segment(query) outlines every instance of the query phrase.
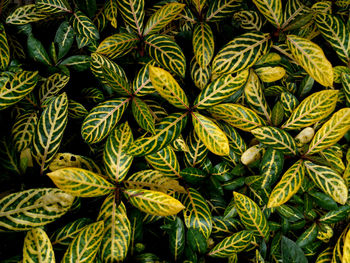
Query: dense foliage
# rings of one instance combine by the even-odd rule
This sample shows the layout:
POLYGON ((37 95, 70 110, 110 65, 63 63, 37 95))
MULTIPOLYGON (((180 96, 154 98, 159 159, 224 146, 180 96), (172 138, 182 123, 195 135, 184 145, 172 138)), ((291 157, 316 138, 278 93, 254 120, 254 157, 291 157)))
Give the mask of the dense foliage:
POLYGON ((8 0, 0 0, 0 166, 0 258, 4 262, 175 262, 314 262, 350 263, 350 206, 348 191, 350 184, 350 1, 283 0, 167 0, 161 1, 139 0, 36 0, 35 4, 16 5, 8 0))

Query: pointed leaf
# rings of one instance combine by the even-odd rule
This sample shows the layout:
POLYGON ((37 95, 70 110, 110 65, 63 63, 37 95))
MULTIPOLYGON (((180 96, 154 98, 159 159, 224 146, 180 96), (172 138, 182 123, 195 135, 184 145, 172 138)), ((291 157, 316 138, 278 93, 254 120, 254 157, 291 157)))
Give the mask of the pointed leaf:
POLYGON ((130 52, 136 45, 137 44, 139 39, 138 38, 135 34, 125 33, 118 33, 120 34, 115 34, 108 37, 103 40, 98 47, 96 51, 96 52, 100 54, 108 57, 111 59, 115 59, 115 58, 123 56, 130 52))
POLYGON ((208 66, 211 61, 214 54, 214 38, 213 33, 209 25, 205 23, 199 23, 194 27, 192 42, 194 54, 197 61, 199 65, 203 68, 208 66))
POLYGON ((55 14, 64 12, 68 13, 72 13, 72 11, 67 1, 63 0, 36 0, 35 3, 38 10, 43 13, 51 14, 55 14))
POLYGON ((10 51, 6 34, 4 26, 0 23, 0 70, 5 70, 7 67, 10 61, 10 51))
POLYGON ((118 0, 117 2, 118 4, 119 10, 126 25, 130 26, 133 31, 134 31, 140 36, 142 35, 144 18, 145 17, 144 6, 145 5, 144 0, 118 0))
POLYGON ((107 0, 109 1, 106 1, 104 9, 104 13, 107 20, 111 22, 111 25, 115 28, 117 28, 117 17, 118 9, 117 2, 112 0, 107 0))
POLYGON ((283 22, 283 18, 282 1, 280 0, 253 0, 253 2, 257 7, 261 13, 265 16, 265 18, 277 28, 279 29, 281 26, 283 22))
POLYGON ((239 8, 242 1, 240 0, 212 0, 214 1, 210 1, 208 11, 207 9, 206 16, 206 21, 214 22, 219 21, 230 15, 239 8))
POLYGON ((73 14, 71 18, 71 20, 72 26, 75 32, 78 36, 86 38, 88 41, 92 40, 96 40, 100 38, 100 37, 99 33, 96 27, 90 19, 82 12, 78 10, 76 10, 73 14))
POLYGON ((34 4, 27 4, 29 5, 24 5, 17 8, 8 16, 7 15, 6 22, 7 24, 18 25, 22 25, 41 20, 47 18, 48 14, 42 13, 38 10, 36 5, 34 4))
POLYGON ((276 150, 272 148, 267 148, 260 163, 260 173, 264 178, 261 188, 264 188, 269 189, 276 181, 279 177, 283 170, 284 162, 284 156, 282 152, 278 150, 276 150))
POLYGON ((59 73, 55 73, 47 78, 45 82, 40 86, 39 95, 40 102, 42 103, 47 99, 58 94, 60 90, 61 90, 66 86, 69 81, 70 77, 59 73))
POLYGON ((29 112, 19 116, 16 120, 15 124, 13 126, 11 131, 15 148, 19 153, 23 150, 31 146, 33 136, 35 132, 35 129, 37 125, 38 119, 36 112, 29 112))

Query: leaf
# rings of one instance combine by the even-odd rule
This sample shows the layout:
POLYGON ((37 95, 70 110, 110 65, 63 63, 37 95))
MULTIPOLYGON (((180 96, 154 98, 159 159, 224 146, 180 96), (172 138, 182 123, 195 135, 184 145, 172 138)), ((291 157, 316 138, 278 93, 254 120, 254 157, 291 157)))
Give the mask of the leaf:
POLYGON ((219 156, 228 155, 229 151, 229 145, 228 140, 226 136, 216 124, 208 118, 196 112, 192 112, 192 120, 194 129, 197 135, 210 151, 219 156))
POLYGON ((98 174, 102 174, 101 170, 97 164, 91 159, 80 155, 76 155, 68 153, 58 153, 50 163, 49 168, 51 171, 55 171, 60 169, 62 168, 73 167, 85 169, 93 172, 98 174))
POLYGON ((118 262, 122 261, 126 258, 130 242, 131 234, 131 227, 126 213, 126 209, 122 201, 118 206, 116 199, 113 193, 106 198, 101 207, 97 220, 104 220, 104 231, 100 249, 99 251, 100 257, 103 262, 118 262))
POLYGON ((284 164, 284 156, 282 152, 278 150, 276 150, 272 148, 267 148, 260 163, 260 173, 264 178, 261 188, 265 188, 267 189, 271 187, 276 181, 279 177, 283 170, 284 164))
POLYGON ((346 26, 342 20, 336 16, 324 13, 318 13, 315 19, 317 26, 320 31, 322 35, 327 41, 334 49, 341 60, 346 64, 350 62, 350 42, 349 40, 350 36, 349 32, 346 27, 346 26))
POLYGON ((168 195, 161 192, 149 190, 141 189, 128 189, 124 191, 124 194, 132 205, 144 212, 153 215, 161 216, 165 216, 174 215, 180 212, 185 207, 179 201, 172 197, 168 195))
POLYGON ((201 15, 203 8, 204 8, 206 4, 206 0, 191 0, 192 3, 196 9, 199 15, 200 13, 201 15))
POLYGON ((304 254, 303 250, 299 247, 296 243, 284 236, 282 236, 281 246, 282 254, 282 258, 283 262, 300 263, 307 263, 308 261, 304 254))
POLYGON ((0 200, 0 229, 3 231, 19 231, 28 230, 32 228, 42 226, 52 222, 63 215, 69 210, 73 203, 74 197, 67 193, 59 189, 53 188, 42 188, 38 189, 32 189, 7 195, 0 200))
POLYGON ((283 25, 281 26, 284 31, 294 30, 302 27, 309 23, 310 21, 313 17, 313 13, 311 9, 298 0, 288 0, 288 1, 285 8, 283 25))
POLYGON ((259 206, 252 200, 248 197, 242 194, 235 192, 233 192, 235 204, 238 214, 244 226, 249 230, 253 231, 262 237, 267 241, 269 237, 269 233, 270 229, 265 216, 262 212, 259 206))
POLYGON ((119 125, 112 131, 108 137, 104 148, 103 157, 104 164, 106 171, 107 176, 113 181, 119 182, 123 180, 127 174, 131 166, 133 159, 134 158, 127 153, 128 148, 133 141, 133 135, 130 127, 127 121, 119 125))
POLYGON ((135 34, 125 33, 118 33, 120 34, 115 34, 108 37, 103 40, 98 47, 96 51, 98 53, 105 56, 111 58, 109 59, 114 59, 125 55, 131 51, 135 47, 139 40, 137 36, 135 34))
POLYGON ((325 118, 332 113, 335 108, 338 96, 339 91, 335 90, 325 90, 317 92, 304 99, 292 113, 288 120, 281 126, 282 129, 291 130, 300 129, 311 125, 325 118))
POLYGON ((7 68, 10 61, 10 51, 8 42, 4 26, 0 23, 0 68, 1 70, 5 70, 7 68))
POLYGON ((241 89, 248 80, 249 72, 248 70, 244 70, 237 73, 235 77, 230 74, 224 75, 218 78, 205 87, 201 92, 196 99, 194 103, 194 107, 198 109, 204 109, 218 104, 234 94, 241 89))
POLYGON ((234 127, 245 131, 249 131, 258 127, 266 125, 265 121, 260 117, 256 113, 250 109, 245 107, 238 104, 227 103, 225 104, 220 104, 212 107, 207 110, 212 114, 215 119, 222 120, 234 127))
POLYGON ((136 97, 134 97, 132 101, 132 112, 135 119, 139 126, 145 130, 153 134, 154 134, 155 130, 155 120, 149 107, 144 101, 136 97))
POLYGON ((192 188, 189 188, 187 193, 183 201, 185 208, 183 212, 184 216, 184 221, 187 228, 194 228, 199 230, 203 234, 206 239, 208 239, 211 233, 212 229, 212 216, 209 208, 205 200, 198 191, 192 188))
POLYGON ((196 87, 202 90, 206 86, 210 79, 211 71, 211 70, 210 66, 203 68, 201 68, 197 61, 195 57, 193 57, 190 63, 190 70, 191 78, 194 83, 196 87))
POLYGON ((183 129, 186 125, 187 121, 187 113, 173 113, 162 119, 162 121, 157 124, 155 128, 155 135, 150 137, 142 137, 134 141, 129 147, 128 154, 132 155, 136 157, 139 156, 143 156, 157 152, 165 147, 178 137, 183 129))
POLYGON ((40 166, 40 170, 41 174, 48 168, 48 165, 55 155, 58 152, 63 135, 65 129, 67 124, 68 110, 68 102, 67 95, 64 93, 50 101, 48 105, 43 112, 36 127, 36 130, 33 137, 33 156, 37 162, 40 166))
POLYGON ((325 166, 318 165, 313 163, 309 161, 305 161, 305 167, 307 173, 317 186, 327 194, 332 197, 335 201, 343 205, 346 203, 348 195, 348 189, 343 178, 331 169, 325 166))
POLYGON ((144 8, 144 4, 145 6, 144 0, 121 0, 117 1, 118 5, 118 9, 121 14, 124 21, 126 25, 130 26, 133 31, 134 31, 140 36, 142 35, 144 18, 145 17, 144 8))
POLYGON ((150 65, 155 66, 156 62, 153 59, 149 62, 140 69, 135 78, 133 82, 133 87, 134 95, 137 95, 138 97, 143 96, 150 94, 157 92, 156 91, 153 86, 149 75, 149 67, 150 65))
POLYGON ((93 262, 100 247, 102 241, 104 230, 104 221, 98 221, 100 222, 93 223, 85 227, 73 240, 66 251, 61 262, 62 263, 87 262, 93 262))
POLYGON ((157 33, 162 29, 164 28, 180 14, 183 10, 185 6, 184 4, 173 2, 174 3, 169 3, 158 9, 148 20, 143 31, 143 36, 144 36, 157 33))
POLYGON ((75 196, 86 197, 93 197, 100 196, 108 194, 113 191, 115 187, 101 176, 91 171, 79 168, 71 167, 67 167, 52 172, 47 174, 57 187, 75 196))
POLYGON ((175 41, 166 36, 162 35, 150 35, 145 38, 145 50, 148 55, 165 68, 171 71, 184 78, 186 69, 186 62, 185 57, 181 49, 175 41))
POLYGON ((4 81, 3 83, 0 82, 3 85, 0 89, 0 110, 7 108, 12 105, 17 103, 30 93, 35 87, 37 83, 38 79, 38 71, 33 72, 31 71, 23 71, 15 74, 11 80, 6 77, 0 77, 0 79, 4 81))
POLYGON ((186 182, 196 185, 202 183, 207 176, 207 174, 201 170, 197 168, 192 167, 188 167, 181 170, 180 175, 186 182))
POLYGON ((342 262, 346 262, 350 260, 350 236, 349 229, 346 234, 343 247, 343 251, 342 256, 343 254, 342 261, 342 262))
POLYGON ((50 239, 53 245, 59 244, 63 246, 68 246, 72 241, 79 233, 82 229, 83 229, 88 225, 92 223, 92 220, 88 218, 81 218, 71 222, 55 231, 51 236, 50 239))
POLYGON ((34 228, 27 232, 24 240, 23 253, 23 263, 32 262, 40 262, 55 263, 55 257, 51 242, 45 231, 40 228, 34 228))
POLYGON ((82 12, 78 10, 76 10, 73 14, 71 18, 71 23, 76 35, 86 38, 88 41, 93 40, 98 40, 100 37, 99 33, 96 27, 90 19, 82 12))
POLYGON ((208 66, 211 61, 214 54, 214 38, 213 33, 209 25, 205 23, 200 23, 195 26, 193 33, 192 43, 193 47, 194 55, 200 67, 204 68, 208 66))
POLYGON ((6 172, 6 170, 11 172, 12 173, 17 174, 21 174, 21 171, 17 154, 11 142, 11 140, 6 137, 2 137, 0 140, 0 167, 2 167, 6 172))
POLYGON ((308 150, 306 154, 310 155, 314 154, 335 144, 345 135, 350 128, 350 108, 343 108, 333 114, 331 118, 325 123, 322 126, 316 133, 311 142, 308 150))
POLYGON ((38 120, 38 116, 37 116, 36 112, 27 112, 27 113, 20 115, 16 120, 16 121, 12 127, 11 133, 13 138, 14 145, 16 149, 16 151, 20 153, 22 151, 27 148, 31 147, 32 140, 38 120))
POLYGON ((74 32, 72 26, 69 25, 68 21, 64 21, 59 27, 56 32, 56 34, 54 40, 58 47, 58 57, 56 58, 60 59, 64 57, 69 51, 73 43, 74 39, 74 32))
POLYGON ((84 55, 74 55, 76 56, 71 56, 63 60, 60 64, 60 65, 69 67, 70 68, 78 72, 83 71, 89 68, 90 66, 90 56, 84 55))
POLYGON ((350 74, 346 73, 342 73, 341 75, 341 79, 343 90, 345 94, 346 102, 347 100, 348 105, 350 105, 350 74))
POLYGON ((263 22, 260 16, 257 12, 249 10, 241 10, 243 11, 235 12, 234 17, 234 19, 240 23, 240 25, 243 29, 250 30, 260 31, 261 27, 263 26, 263 22))
POLYGON ((117 28, 117 15, 118 11, 117 2, 112 0, 108 0, 110 1, 106 1, 104 8, 104 13, 107 20, 111 22, 111 25, 115 28, 117 28))
POLYGON ((287 35, 287 44, 291 52, 293 57, 300 65, 311 77, 322 85, 326 87, 333 87, 333 69, 331 63, 327 59, 324 54, 322 49, 316 44, 307 39, 294 35, 287 35))
POLYGON ((287 202, 293 195, 297 193, 302 184, 304 178, 305 170, 302 160, 299 160, 290 167, 283 175, 281 179, 271 192, 267 206, 269 208, 277 207, 287 202))
POLYGON ((169 146, 168 146, 155 153, 146 155, 145 157, 146 161, 155 169, 158 170, 165 175, 176 178, 180 178, 180 166, 175 153, 173 149, 169 146))
POLYGON ((189 228, 187 232, 186 238, 188 246, 190 247, 192 251, 197 252, 200 254, 204 254, 206 252, 207 248, 207 244, 206 239, 201 232, 197 229, 193 228, 189 228))
POLYGON ((68 103, 68 117, 74 119, 80 119, 85 118, 88 114, 88 112, 85 107, 81 104, 73 100, 69 100, 68 103))
POLYGON ((206 16, 206 21, 214 22, 219 21, 230 15, 239 8, 242 1, 240 0, 213 0, 215 1, 210 1, 208 11, 207 9, 206 16))
POLYGON ((263 55, 267 52, 271 44, 270 37, 269 35, 258 32, 251 32, 240 35, 225 45, 217 54, 214 58, 212 64, 212 73, 219 74, 232 73, 246 69, 254 65, 255 62, 263 55))
POLYGON ((277 28, 280 29, 283 22, 282 0, 253 0, 253 2, 259 10, 265 17, 265 18, 277 28))
POLYGON ((182 109, 189 109, 189 103, 187 97, 185 93, 174 78, 172 77, 170 73, 163 69, 149 65, 149 75, 153 86, 156 91, 165 99, 171 104, 176 107, 182 109))
POLYGON ((56 14, 64 12, 68 13, 72 13, 72 11, 67 1, 63 0, 36 0, 35 4, 39 12, 50 14, 56 14))
POLYGON ((197 134, 193 131, 189 135, 186 140, 189 149, 184 155, 184 161, 187 167, 189 166, 192 167, 199 167, 204 164, 203 163, 203 162, 207 155, 208 151, 208 150, 201 140, 199 138, 197 134))
POLYGON ((298 105, 299 103, 299 102, 296 97, 292 94, 288 92, 283 91, 281 94, 280 101, 282 105, 286 117, 290 117, 290 116, 298 105))
POLYGON ((33 35, 30 35, 27 40, 28 54, 33 60, 41 63, 47 65, 52 65, 52 62, 44 47, 40 41, 36 39, 33 35))
POLYGON ((111 131, 115 126, 122 116, 124 112, 128 105, 130 98, 120 98, 116 99, 112 99, 99 104, 89 112, 88 116, 84 120, 82 126, 81 133, 83 138, 86 142, 90 144, 99 142, 105 138, 111 131))
POLYGON ((8 16, 7 15, 6 22, 7 24, 18 25, 24 25, 32 22, 36 22, 43 19, 47 18, 48 14, 43 13, 39 12, 36 5, 34 4, 30 4, 22 6, 21 6, 17 8, 8 16))
POLYGON ((176 217, 174 221, 172 222, 171 223, 171 229, 167 232, 169 232, 169 248, 171 253, 174 257, 175 262, 180 256, 181 256, 184 250, 185 246, 185 230, 183 222, 179 217, 176 217))
POLYGON ((250 70, 249 78, 244 88, 244 94, 248 104, 261 116, 263 116, 266 120, 270 122, 271 116, 271 111, 266 101, 263 91, 262 85, 257 75, 258 74, 255 74, 253 70, 250 70))
POLYGON ((286 72, 284 68, 283 67, 275 66, 274 67, 266 66, 267 67, 262 67, 255 70, 256 73, 263 82, 268 83, 274 82, 279 80, 283 78, 286 74, 286 72))
POLYGON ((251 241, 253 240, 253 233, 250 231, 244 230, 233 234, 232 236, 228 237, 227 237, 215 246, 208 254, 209 256, 217 258, 226 258, 237 253, 241 252, 245 250, 251 245, 251 241))
POLYGON ((283 153, 287 155, 291 155, 289 154, 296 155, 297 153, 297 147, 295 142, 293 138, 290 134, 283 130, 275 127, 266 126, 264 127, 260 127, 253 130, 251 132, 255 137, 257 139, 262 143, 271 147, 274 149, 279 150, 283 153))
POLYGON ((47 99, 58 94, 60 90, 61 90, 66 86, 69 81, 70 77, 59 73, 55 73, 47 78, 45 82, 41 85, 39 92, 39 98, 41 103, 42 103, 47 99))

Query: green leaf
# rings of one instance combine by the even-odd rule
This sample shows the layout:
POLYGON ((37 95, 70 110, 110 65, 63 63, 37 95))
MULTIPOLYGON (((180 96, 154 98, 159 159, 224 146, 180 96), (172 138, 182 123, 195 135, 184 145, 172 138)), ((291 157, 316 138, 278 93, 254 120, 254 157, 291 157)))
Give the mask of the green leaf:
POLYGON ((88 114, 88 112, 84 106, 80 103, 73 100, 69 100, 68 103, 68 114, 69 118, 76 119, 80 119, 85 118, 88 114))
POLYGON ((266 126, 264 127, 260 127, 253 130, 251 132, 260 142, 273 148, 274 149, 279 150, 283 153, 287 155, 296 155, 297 153, 297 147, 295 142, 293 138, 290 134, 283 130, 275 127, 266 126))
POLYGON ((229 237, 227 237, 215 246, 208 254, 209 256, 219 258, 227 258, 237 253, 241 252, 245 250, 250 246, 254 236, 252 232, 250 231, 244 230, 236 233, 229 237))
POLYGON ((190 70, 191 78, 197 88, 202 89, 200 90, 204 89, 207 84, 210 80, 211 71, 211 67, 209 66, 208 66, 204 68, 200 67, 195 57, 193 57, 190 63, 190 70))
POLYGON ((293 57, 297 62, 311 77, 322 85, 326 87, 333 87, 333 69, 331 63, 327 59, 324 54, 322 49, 316 44, 307 39, 294 35, 287 35, 287 44, 291 52, 293 57))
POLYGON ((302 182, 304 178, 305 170, 302 160, 299 160, 290 167, 283 175, 279 182, 274 188, 270 195, 269 200, 267 204, 268 208, 276 207, 280 206, 290 200, 294 194, 296 194, 301 186, 302 182))
POLYGON ((41 42, 34 37, 35 36, 30 35, 27 40, 28 53, 31 58, 36 61, 42 63, 46 65, 52 65, 52 62, 44 47, 41 42))
POLYGON ((72 11, 67 1, 65 0, 36 0, 36 6, 39 11, 40 12, 50 14, 56 14, 64 12, 68 13, 72 13, 72 11))
POLYGON ((169 248, 171 253, 174 257, 175 262, 180 256, 181 256, 184 250, 185 246, 185 230, 183 221, 178 217, 176 217, 176 219, 172 222, 171 223, 171 229, 167 232, 169 232, 169 248))
POLYGON ((63 60, 60 64, 61 65, 69 67, 78 72, 83 71, 89 68, 90 66, 90 56, 84 55, 74 55, 76 56, 71 56, 63 60))
POLYGON ((32 189, 11 194, 6 196, 0 200, 0 229, 3 231, 19 231, 28 230, 32 228, 42 226, 52 222, 63 215, 69 210, 73 203, 74 197, 67 193, 59 189, 53 188, 42 188, 40 189, 32 189))
POLYGON ((142 100, 136 97, 134 97, 132 101, 132 112, 135 119, 139 126, 145 130, 153 134, 155 133, 155 119, 148 105, 142 100))
POLYGON ((0 77, 1 80, 0 83, 4 85, 0 89, 0 111, 12 105, 17 103, 30 93, 35 87, 38 81, 38 71, 34 72, 30 71, 24 71, 16 73, 10 80, 8 77, 0 77))
POLYGON ((214 58, 212 65, 212 72, 218 74, 233 73, 253 66, 258 59, 267 52, 270 47, 271 43, 269 35, 258 32, 251 32, 240 35, 225 45, 217 54, 214 58))
POLYGON ((198 229, 194 228, 190 228, 187 230, 187 234, 186 238, 188 246, 190 247, 192 251, 197 252, 200 254, 204 254, 206 252, 207 248, 207 244, 206 239, 203 235, 198 229))
POLYGON ((144 18, 145 17, 144 6, 145 5, 144 0, 119 0, 118 2, 117 0, 118 6, 118 10, 121 14, 124 21, 126 25, 130 26, 133 31, 134 31, 140 36, 142 35, 144 18))
POLYGON ((40 228, 34 228, 27 232, 24 240, 23 253, 23 263, 40 262, 55 263, 55 257, 51 242, 45 231, 40 228))
POLYGON ((40 167, 40 172, 43 173, 48 167, 49 162, 53 159, 56 153, 58 152, 63 135, 65 129, 67 124, 68 110, 68 102, 67 95, 64 93, 50 101, 48 105, 43 112, 36 127, 36 130, 33 137, 33 156, 36 160, 40 167))
POLYGON ((194 228, 199 230, 203 234, 206 239, 208 239, 211 233, 212 229, 212 216, 209 208, 205 200, 198 191, 192 188, 189 188, 187 193, 184 198, 183 203, 185 207, 184 214, 184 221, 187 228, 194 228))
POLYGON ((331 169, 325 166, 318 165, 313 163, 309 161, 305 161, 305 167, 307 173, 318 187, 331 197, 337 202, 344 205, 346 203, 348 195, 348 189, 343 178, 331 169))
POLYGON ((261 186, 263 188, 269 189, 276 181, 279 177, 283 170, 284 164, 284 156, 282 152, 278 150, 276 150, 272 148, 267 148, 260 163, 260 173, 264 178, 263 182, 261 186))
POLYGON ((290 117, 290 116, 298 105, 299 103, 299 102, 296 97, 292 94, 288 92, 282 92, 281 94, 280 101, 282 105, 286 117, 290 117))
POLYGON ((283 25, 281 27, 284 31, 288 31, 300 28, 307 24, 313 17, 313 13, 311 9, 298 0, 288 0, 288 1, 285 8, 283 25))
POLYGON ((212 107, 207 110, 212 114, 215 119, 222 120, 234 127, 245 131, 249 131, 258 127, 266 125, 266 122, 254 112, 254 111, 239 104, 225 103, 227 104, 220 104, 212 107))
POLYGON ((184 78, 186 69, 186 62, 185 57, 181 49, 175 41, 166 36, 162 35, 149 35, 144 39, 146 53, 157 62, 164 67, 169 70, 175 73, 184 78))
POLYGON ((235 12, 240 6, 242 1, 240 0, 212 0, 214 1, 210 1, 208 11, 207 9, 206 16, 206 21, 214 22, 222 20, 226 17, 229 16, 235 12))
POLYGON ((103 158, 104 164, 106 171, 107 176, 113 181, 119 182, 123 180, 127 174, 131 166, 133 159, 134 158, 127 153, 128 148, 133 141, 133 135, 130 127, 127 121, 117 126, 110 134, 107 139, 104 149, 103 158))
POLYGON ((218 104, 234 94, 241 89, 248 80, 249 72, 248 70, 244 70, 237 73, 235 77, 230 74, 224 75, 218 78, 205 87, 201 92, 196 99, 194 103, 194 107, 198 109, 204 109, 218 104))
POLYGON ((288 120, 281 126, 282 129, 291 130, 301 129, 302 128, 307 127, 325 118, 332 113, 335 108, 339 92, 338 90, 325 90, 317 92, 304 99, 292 113, 288 120))
POLYGON ((333 15, 322 13, 318 13, 315 19, 317 26, 320 31, 322 35, 327 41, 334 49, 341 60, 346 64, 350 62, 350 35, 349 31, 343 21, 338 17, 333 15))
POLYGON ((158 170, 165 175, 167 175, 171 177, 178 178, 180 177, 180 166, 175 153, 173 149, 169 146, 168 146, 155 153, 149 154, 145 157, 146 161, 155 169, 158 170))
POLYGON ((15 174, 21 174, 21 171, 17 154, 14 147, 13 146, 10 139, 6 137, 2 137, 0 140, 0 165, 3 169, 15 174))
POLYGON ((115 126, 122 116, 124 112, 128 105, 130 98, 119 98, 117 99, 112 99, 101 103, 91 110, 88 115, 84 120, 82 126, 81 133, 83 138, 86 142, 90 144, 99 142, 105 138, 111 131, 115 126))
POLYGON ((61 228, 60 228, 53 233, 50 238, 52 245, 54 245, 58 244, 64 246, 68 246, 72 241, 79 233, 82 229, 84 229, 87 225, 92 223, 92 220, 88 218, 81 218, 69 223, 61 228))
POLYGON ((203 163, 203 162, 207 155, 208 151, 208 150, 201 140, 199 138, 197 134, 193 131, 189 135, 186 140, 188 147, 189 148, 187 152, 185 152, 184 161, 186 165, 186 166, 195 167, 199 167, 204 164, 203 163))
POLYGON ((297 245, 302 248, 308 245, 309 245, 316 240, 318 232, 318 227, 316 223, 313 223, 310 227, 305 230, 299 237, 296 242, 297 245))
POLYGON ((284 236, 282 236, 281 244, 282 258, 283 262, 298 263, 307 263, 308 261, 304 254, 303 250, 299 247, 296 243, 284 236))
POLYGON ((27 148, 31 147, 32 139, 35 132, 35 129, 37 125, 38 119, 36 112, 27 112, 27 113, 20 115, 16 120, 12 128, 11 132, 13 139, 14 144, 16 151, 20 153, 22 151, 27 148))
POLYGON ((179 15, 183 10, 185 6, 184 4, 173 2, 174 3, 169 3, 165 5, 156 11, 148 20, 143 31, 143 36, 144 36, 157 33, 162 29, 165 27, 179 15))
POLYGON ((112 59, 123 56, 130 52, 133 48, 135 48, 139 40, 137 36, 135 34, 125 33, 118 33, 120 34, 115 34, 108 37, 103 40, 98 47, 96 51, 96 52, 100 54, 108 57, 112 59))
POLYGON ((107 20, 111 22, 112 27, 117 28, 117 17, 118 9, 117 2, 112 0, 109 0, 105 2, 104 11, 105 16, 107 20))
POLYGON ((36 5, 34 4, 27 4, 29 5, 24 5, 17 8, 8 16, 7 15, 6 22, 7 24, 18 25, 24 25, 32 22, 36 22, 40 20, 42 20, 48 17, 48 14, 42 13, 38 10, 36 5))
POLYGON ((238 213, 242 223, 249 230, 253 231, 262 237, 266 240, 270 239, 269 238, 269 226, 265 216, 262 212, 259 206, 252 200, 248 197, 242 194, 235 192, 233 192, 235 204, 238 213))
POLYGON ((206 0, 191 0, 191 2, 197 11, 199 15, 201 14, 203 9, 206 5, 206 0))
POLYGON ((266 101, 263 91, 262 85, 257 74, 255 74, 253 70, 250 70, 249 78, 244 88, 244 94, 248 104, 253 109, 261 116, 265 119, 270 122, 271 116, 271 111, 266 101))
POLYGON ((280 0, 253 0, 253 2, 257 7, 261 13, 265 16, 265 18, 277 28, 280 29, 283 22, 283 18, 282 1, 280 0))
POLYGON ((345 135, 350 128, 350 108, 343 108, 333 114, 331 118, 325 123, 322 126, 317 132, 310 143, 309 148, 306 154, 310 155, 314 154, 335 144, 345 135))
POLYGON ((0 68, 1 70, 5 70, 7 67, 10 61, 10 51, 8 42, 4 26, 0 23, 0 68))
POLYGON ((93 40, 98 40, 100 37, 99 33, 96 27, 90 19, 82 12, 78 10, 76 10, 73 14, 71 18, 71 23, 76 35, 87 39, 88 41, 93 40))
POLYGON ((152 215, 163 216, 175 215, 185 208, 179 201, 172 197, 168 195, 161 192, 149 190, 141 189, 128 189, 124 191, 124 194, 132 205, 144 212, 152 215))
POLYGON ((61 262, 62 263, 89 262, 93 262, 100 247, 102 240, 104 232, 104 221, 98 221, 100 222, 93 223, 85 227, 73 240, 66 251, 61 262))
POLYGON ((196 185, 204 181, 204 180, 207 176, 207 174, 201 170, 197 168, 192 167, 188 167, 181 170, 180 175, 186 182, 196 185))
POLYGON ((150 137, 142 137, 134 141, 130 146, 128 150, 128 154, 135 156, 143 156, 157 152, 165 147, 178 137, 183 129, 186 125, 187 121, 187 113, 173 113, 162 119, 162 121, 156 125, 155 130, 155 135, 150 137))
POLYGON ((70 77, 59 73, 55 73, 47 78, 40 87, 39 94, 40 103, 42 104, 46 100, 58 94, 60 90, 61 90, 66 86, 69 81, 70 77))
POLYGON ((250 30, 260 31, 261 27, 263 26, 263 22, 258 12, 253 11, 249 10, 241 10, 243 11, 235 12, 234 17, 234 19, 240 23, 240 25, 243 29, 250 30))
POLYGON ((60 59, 64 57, 69 51, 73 43, 74 39, 74 32, 72 26, 69 25, 68 21, 64 21, 59 27, 57 30, 54 40, 58 47, 58 59, 60 59))
POLYGON ((319 218, 319 222, 327 224, 331 224, 339 222, 342 220, 344 220, 348 215, 350 210, 350 206, 346 205, 345 205, 328 212, 319 218))
POLYGON ((105 195, 113 191, 115 187, 101 176, 91 171, 79 168, 71 167, 67 167, 52 172, 47 174, 57 187, 75 196, 86 197, 92 197, 105 195))
POLYGON ((100 257, 103 262, 118 262, 122 261, 126 258, 131 237, 131 227, 126 213, 126 209, 122 201, 118 206, 114 193, 106 198, 101 207, 97 220, 104 220, 104 231, 101 245, 100 250, 100 257))
POLYGON ((189 103, 187 97, 185 93, 171 74, 162 68, 156 67, 149 65, 149 75, 153 86, 156 91, 165 99, 171 104, 176 107, 182 109, 189 109, 189 103))
POLYGON ((222 130, 212 121, 208 118, 196 112, 192 112, 192 120, 194 129, 199 138, 210 151, 219 156, 228 155, 229 151, 229 145, 228 140, 226 136, 222 130))
POLYGON ((211 61, 214 54, 214 38, 213 33, 209 25, 205 23, 200 23, 195 26, 193 33, 192 43, 193 47, 194 55, 200 67, 204 68, 208 66, 211 61))

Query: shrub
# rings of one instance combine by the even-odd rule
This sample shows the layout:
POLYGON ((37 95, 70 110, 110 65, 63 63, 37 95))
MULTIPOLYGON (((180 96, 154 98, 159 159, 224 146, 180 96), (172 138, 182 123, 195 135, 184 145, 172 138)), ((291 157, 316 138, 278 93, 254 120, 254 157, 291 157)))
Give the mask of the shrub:
POLYGON ((350 244, 348 191, 350 180, 350 38, 349 1, 275 0, 222 0, 154 1, 142 0, 94 1, 36 0, 35 4, 17 5, 0 0, 0 104, 1 138, 0 142, 1 176, 0 224, 1 258, 10 258, 4 262, 100 262, 175 262, 221 262, 227 258, 229 262, 350 262, 350 244))

